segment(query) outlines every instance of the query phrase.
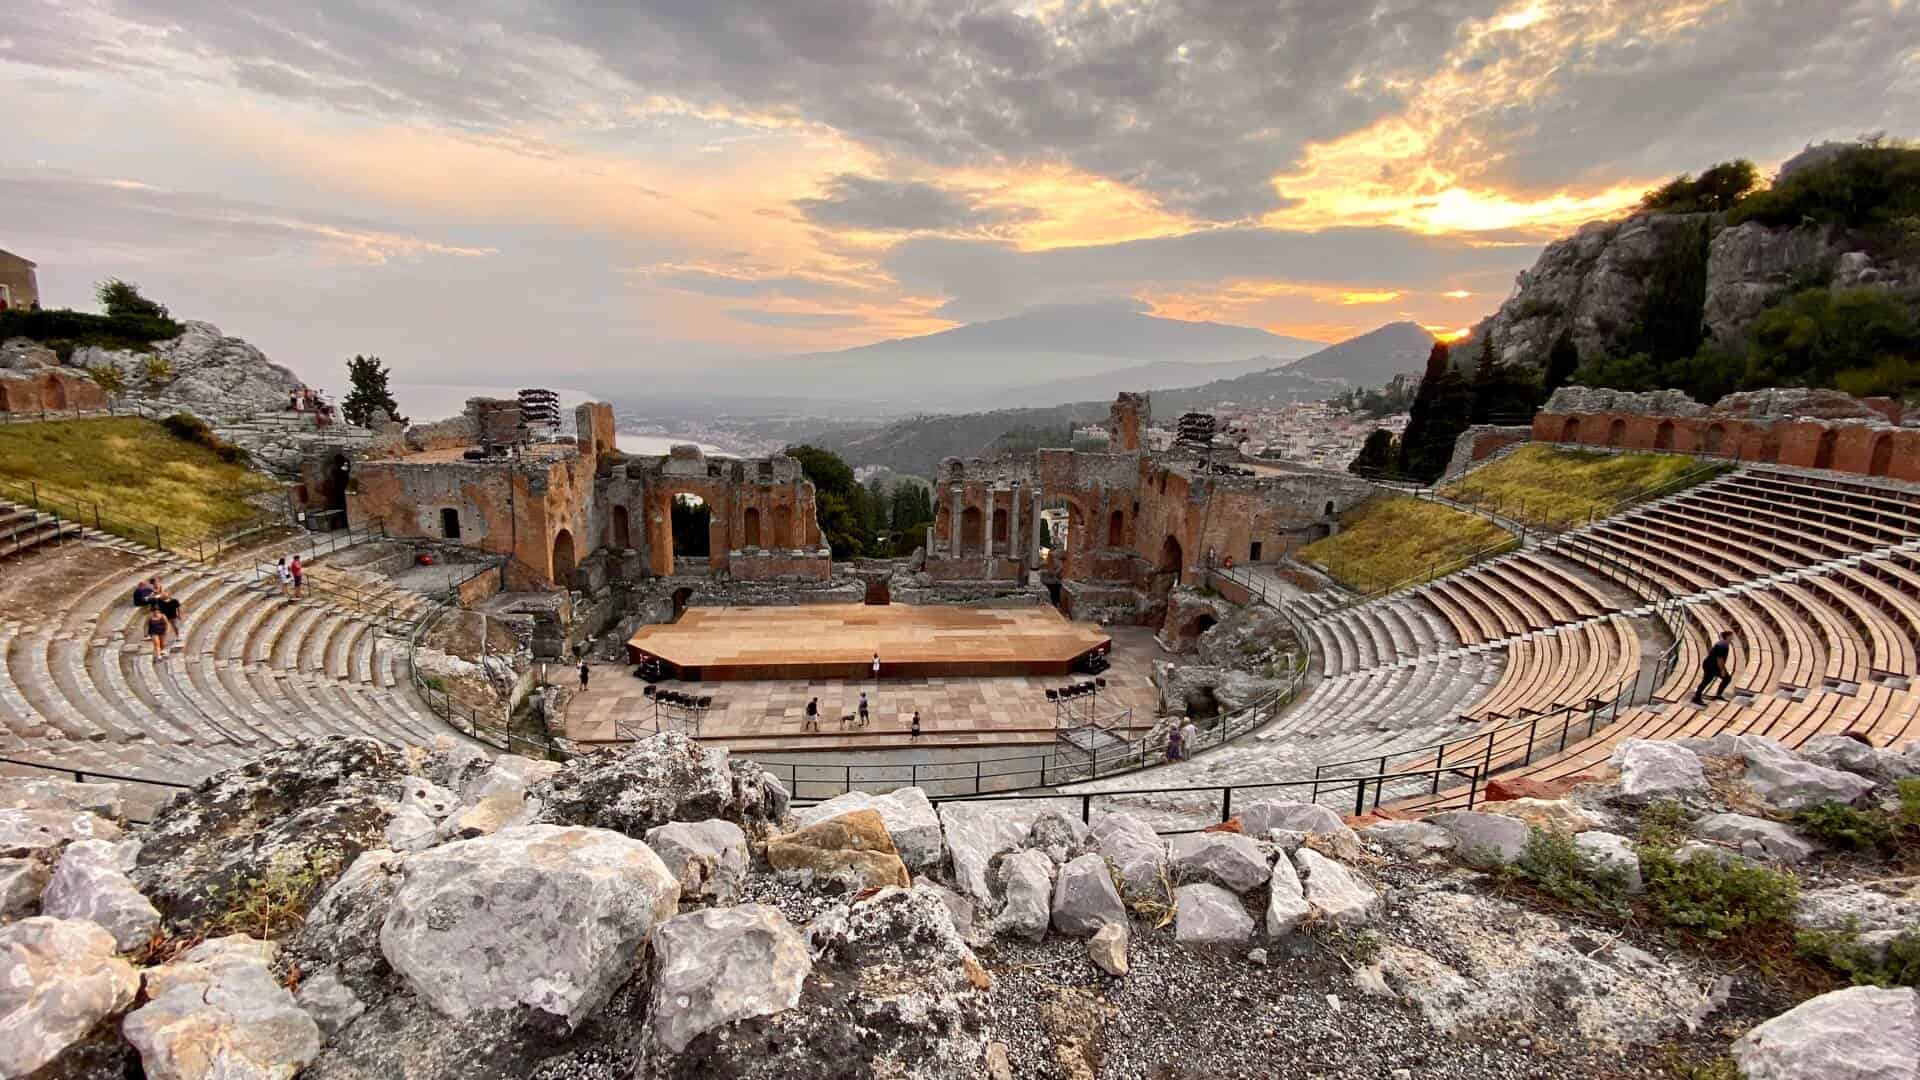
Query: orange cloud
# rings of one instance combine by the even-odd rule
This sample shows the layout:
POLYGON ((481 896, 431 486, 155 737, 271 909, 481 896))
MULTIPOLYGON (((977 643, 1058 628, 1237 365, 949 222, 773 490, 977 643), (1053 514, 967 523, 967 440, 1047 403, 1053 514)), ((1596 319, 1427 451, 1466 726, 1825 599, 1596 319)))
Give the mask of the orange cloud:
POLYGON ((1339 302, 1344 306, 1386 303, 1400 298, 1403 294, 1398 291, 1363 291, 1359 292, 1342 292, 1339 302))

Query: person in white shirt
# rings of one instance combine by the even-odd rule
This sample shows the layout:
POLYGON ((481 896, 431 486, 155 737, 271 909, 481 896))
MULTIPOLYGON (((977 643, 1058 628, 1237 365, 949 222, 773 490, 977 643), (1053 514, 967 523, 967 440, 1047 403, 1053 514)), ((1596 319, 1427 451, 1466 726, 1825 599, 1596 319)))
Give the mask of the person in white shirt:
POLYGON ((877 682, 880 677, 881 664, 879 655, 876 650, 873 656, 871 664, 871 670, 873 679, 877 682))
POLYGON ((1199 731, 1196 724, 1189 720, 1181 729, 1181 737, 1183 752, 1183 758, 1189 758, 1197 747, 1197 742, 1199 731))

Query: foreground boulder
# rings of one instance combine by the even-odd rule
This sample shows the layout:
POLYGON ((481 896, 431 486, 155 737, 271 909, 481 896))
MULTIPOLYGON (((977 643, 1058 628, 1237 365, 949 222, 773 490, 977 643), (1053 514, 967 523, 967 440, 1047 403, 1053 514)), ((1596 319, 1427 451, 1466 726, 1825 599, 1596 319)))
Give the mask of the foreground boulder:
POLYGON ((1920 993, 1912 988, 1885 989, 1861 986, 1832 992, 1807 1001, 1755 1028, 1733 1044, 1732 1057, 1747 1080, 1920 1080, 1920 993))
POLYGON ((1264 918, 1266 935, 1271 940, 1280 940, 1291 936, 1297 931, 1313 909, 1305 897, 1303 885, 1291 860, 1286 855, 1275 860, 1269 879, 1269 896, 1264 918))
POLYGON ((0 927, 0 1077, 23 1077, 38 1070, 95 1027, 98 1022, 132 1003, 141 981, 131 965, 117 957, 112 935, 93 923, 40 916, 0 927))
POLYGON ((609 829, 637 839, 653 828, 673 821, 728 820, 751 831, 778 820, 787 809, 787 792, 773 777, 755 763, 731 758, 726 750, 702 746, 678 731, 656 735, 623 748, 603 750, 573 759, 556 772, 528 788, 529 799, 540 806, 537 821, 609 829))
POLYGON ((1175 940, 1185 946, 1210 949, 1238 949, 1251 943, 1255 929, 1254 922, 1235 894, 1217 886, 1203 883, 1182 886, 1175 890, 1175 940))
POLYGON ((1620 772, 1619 793, 1622 798, 1631 801, 1647 801, 1665 798, 1681 799, 1705 795, 1708 787, 1704 769, 1698 756, 1693 751, 1673 743, 1649 740, 1629 740, 1617 746, 1609 760, 1610 764, 1620 772))
POLYGON ((1815 853, 1816 846, 1789 827, 1777 822, 1735 813, 1722 813, 1705 816, 1693 824, 1693 832, 1699 837, 1724 843, 1748 858, 1762 858, 1788 863, 1801 862, 1815 853))
POLYGON ((463 1018, 478 1011, 525 1007, 550 1016, 570 1031, 600 1006, 629 975, 650 931, 677 911, 680 886, 658 857, 642 843, 607 830, 537 825, 504 830, 491 836, 451 843, 408 858, 379 937, 383 955, 418 995, 448 1017, 463 1018))
POLYGON ((1467 862, 1481 866, 1497 866, 1518 859, 1532 836, 1528 824, 1514 817, 1475 811, 1451 811, 1429 816, 1427 822, 1445 830, 1453 838, 1455 851, 1467 862))
POLYGON ((953 881, 958 891, 978 905, 991 905, 995 898, 991 886, 990 871, 997 856, 1021 848, 1030 825, 1011 808, 985 803, 948 802, 939 806, 938 817, 944 831, 944 840, 951 858, 953 881))
POLYGON ((682 901, 700 900, 723 904, 733 903, 746 876, 750 861, 746 836, 738 826, 726 821, 712 820, 697 823, 675 822, 648 830, 645 841, 680 883, 682 901))
POLYGON ((775 869, 815 879, 836 882, 853 889, 909 885, 909 876, 878 811, 862 808, 769 839, 766 849, 767 860, 775 869))
POLYGON ((86 919, 101 925, 112 934, 118 948, 127 952, 147 942, 159 926, 160 914, 116 866, 114 845, 100 839, 74 843, 64 851, 41 899, 42 913, 61 918, 86 919))
POLYGON ((884 889, 869 899, 829 909, 814 920, 805 933, 814 964, 793 1007, 758 1015, 746 1015, 697 1033, 678 1054, 654 1038, 641 1043, 635 1080, 789 1080, 802 1077, 912 1077, 916 1080, 975 1080, 984 1073, 990 979, 958 935, 941 900, 928 890, 884 889))
POLYGON ((302 966, 310 970, 329 969, 356 992, 369 995, 383 992, 391 970, 380 947, 380 933, 394 897, 400 886, 402 857, 392 851, 381 849, 363 853, 314 903, 288 950, 302 966))
POLYGON ((1229 833, 1193 833, 1175 837, 1170 846, 1171 860, 1176 877, 1183 882, 1204 882, 1218 885, 1238 894, 1244 894, 1266 883, 1270 875, 1270 860, 1259 844, 1244 835, 1229 833))
POLYGON ((142 834, 143 843, 130 878, 170 923, 184 930, 204 930, 219 920, 232 900, 272 878, 310 880, 316 893, 338 868, 350 864, 362 851, 381 846, 407 767, 402 751, 370 738, 337 736, 300 742, 213 776, 168 804, 142 834))
POLYGON ((122 1026, 124 1036, 140 1053, 143 1070, 150 1080, 287 1080, 311 1063, 320 1052, 319 1026, 276 979, 269 966, 274 951, 271 944, 239 935, 202 942, 178 961, 150 970, 146 977, 148 1002, 130 1015, 122 1026))
POLYGON ((1096 854, 1087 854, 1074 859, 1062 868, 1053 893, 1051 919, 1053 927, 1063 934, 1085 937, 1097 933, 1102 926, 1116 924, 1125 926, 1127 919, 1126 909, 1112 879, 1105 858, 1096 854))
POLYGON ((1781 809, 1795 810, 1825 802, 1854 803, 1874 789, 1874 782, 1866 778, 1804 760, 1778 743, 1761 737, 1741 735, 1733 741, 1746 766, 1745 781, 1760 798, 1781 809))
POLYGON ((1050 921, 1054 865, 1043 852, 1027 850, 1007 854, 1001 858, 995 869, 996 882, 1003 898, 1001 907, 992 924, 996 933, 1037 941, 1044 937, 1050 921))
POLYGON ((859 790, 844 793, 816 806, 796 811, 796 816, 802 825, 809 825, 853 810, 871 809, 879 813, 896 850, 910 872, 921 873, 936 869, 944 861, 945 852, 941 822, 922 789, 910 787, 895 790, 879 797, 859 790))
POLYGON ((1320 916, 1336 926, 1353 927, 1365 924, 1375 916, 1380 905, 1380 898, 1377 892, 1345 866, 1309 848, 1303 847, 1294 853, 1295 864, 1304 883, 1304 898, 1320 916))
POLYGON ((1091 829, 1092 838, 1102 856, 1114 865, 1121 890, 1131 897, 1166 900, 1170 874, 1167 847, 1151 827, 1131 815, 1116 813, 1096 818, 1091 829))
POLYGON ((779 1013, 796 1005, 812 963, 807 944, 778 909, 763 905, 744 905, 736 908, 710 909, 669 919, 654 932, 656 967, 649 1034, 668 1050, 679 1054, 696 1037, 728 1022, 779 1013))
POLYGON ((34 913, 51 875, 48 865, 36 858, 0 858, 0 920, 8 920, 34 913))

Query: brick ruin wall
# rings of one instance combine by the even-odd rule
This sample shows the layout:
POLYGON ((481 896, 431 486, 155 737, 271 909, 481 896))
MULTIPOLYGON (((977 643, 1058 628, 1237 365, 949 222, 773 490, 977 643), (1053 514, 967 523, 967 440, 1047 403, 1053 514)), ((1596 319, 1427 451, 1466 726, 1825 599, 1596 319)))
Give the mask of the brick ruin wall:
POLYGON ((1896 426, 1884 419, 1741 416, 1711 411, 1689 417, 1610 410, 1590 412, 1540 412, 1534 419, 1531 436, 1535 441, 1603 447, 1711 454, 1749 461, 1836 471, 1920 482, 1920 428, 1896 426))
POLYGON ((104 410, 108 405, 107 396, 93 379, 81 370, 46 368, 27 374, 0 371, 0 412, 24 413, 104 410))

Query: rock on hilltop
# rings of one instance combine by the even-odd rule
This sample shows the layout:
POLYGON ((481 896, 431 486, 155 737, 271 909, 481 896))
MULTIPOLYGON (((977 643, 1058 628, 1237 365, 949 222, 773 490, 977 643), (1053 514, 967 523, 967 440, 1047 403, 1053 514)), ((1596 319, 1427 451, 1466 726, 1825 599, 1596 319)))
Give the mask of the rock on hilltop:
POLYGON ((127 398, 156 408, 186 410, 212 422, 244 417, 285 408, 290 394, 303 383, 291 370, 270 360, 261 350, 242 339, 224 334, 218 327, 208 322, 188 321, 179 337, 153 344, 151 353, 86 346, 75 350, 72 364, 90 369, 109 364, 122 370, 130 389, 127 398), (147 361, 154 356, 167 362, 171 375, 158 383, 148 378, 147 361))

